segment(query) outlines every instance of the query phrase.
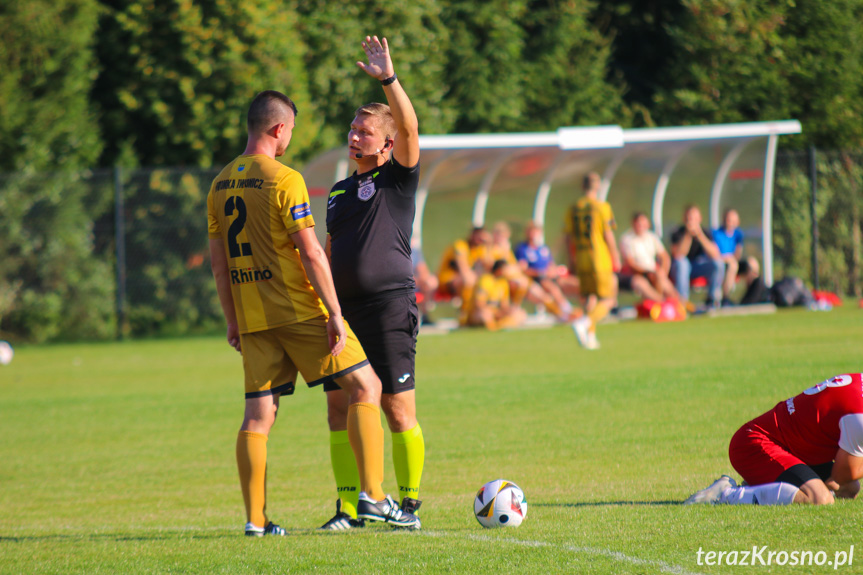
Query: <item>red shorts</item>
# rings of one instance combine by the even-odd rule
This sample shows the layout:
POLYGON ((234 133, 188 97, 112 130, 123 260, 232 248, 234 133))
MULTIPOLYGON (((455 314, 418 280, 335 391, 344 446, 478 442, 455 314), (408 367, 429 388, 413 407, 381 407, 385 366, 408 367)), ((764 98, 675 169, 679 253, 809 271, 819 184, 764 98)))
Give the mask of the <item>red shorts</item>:
POLYGON ((786 470, 797 465, 808 465, 776 442, 773 438, 779 436, 773 412, 768 412, 745 424, 733 435, 729 447, 729 457, 733 467, 749 485, 759 485, 775 482, 786 470))

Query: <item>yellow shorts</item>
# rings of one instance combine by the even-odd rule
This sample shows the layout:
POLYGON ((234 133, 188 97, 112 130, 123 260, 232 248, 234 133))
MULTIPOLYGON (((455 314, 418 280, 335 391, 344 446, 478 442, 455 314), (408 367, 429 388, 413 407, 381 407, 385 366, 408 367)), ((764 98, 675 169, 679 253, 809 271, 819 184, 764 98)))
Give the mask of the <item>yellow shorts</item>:
POLYGON ((602 299, 614 297, 617 291, 617 283, 615 274, 611 271, 605 272, 594 272, 588 273, 577 273, 579 282, 579 291, 582 296, 595 295, 602 299))
POLYGON ((240 335, 245 377, 245 398, 251 398, 277 394, 290 395, 294 392, 298 370, 310 387, 334 380, 369 364, 365 354, 358 340, 346 322, 347 342, 342 352, 335 358, 330 352, 326 329, 327 317, 321 316, 311 320, 262 331, 240 335))

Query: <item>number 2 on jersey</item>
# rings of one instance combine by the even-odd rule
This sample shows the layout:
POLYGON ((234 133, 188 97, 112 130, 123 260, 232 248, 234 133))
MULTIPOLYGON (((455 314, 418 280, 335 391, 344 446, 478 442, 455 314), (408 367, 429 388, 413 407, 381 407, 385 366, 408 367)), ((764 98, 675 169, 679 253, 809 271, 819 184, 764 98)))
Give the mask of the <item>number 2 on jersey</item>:
POLYGON ((231 224, 228 230, 228 239, 227 237, 230 258, 234 258, 242 256, 252 256, 251 244, 246 242, 240 244, 237 238, 244 227, 246 222, 247 212, 245 203, 241 197, 237 196, 232 196, 227 199, 225 206, 225 216, 228 217, 232 216, 235 210, 237 211, 237 217, 231 224))

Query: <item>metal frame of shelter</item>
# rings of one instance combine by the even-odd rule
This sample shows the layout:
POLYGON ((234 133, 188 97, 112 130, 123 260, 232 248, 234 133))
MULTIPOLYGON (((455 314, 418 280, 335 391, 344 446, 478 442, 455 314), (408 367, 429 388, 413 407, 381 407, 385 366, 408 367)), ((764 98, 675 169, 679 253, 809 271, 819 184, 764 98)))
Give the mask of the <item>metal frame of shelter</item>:
MULTIPOLYGON (((534 195, 533 220, 540 225, 544 225, 549 196, 554 183, 576 162, 583 173, 585 166, 601 166, 602 184, 599 198, 605 200, 619 171, 629 161, 649 153, 658 157, 661 165, 653 187, 650 213, 655 232, 663 236, 663 208, 669 184, 683 157, 697 146, 721 144, 722 155, 712 179, 709 195, 708 221, 711 227, 719 227, 722 193, 733 167, 745 149, 762 139, 766 147, 763 168, 758 175, 762 179, 761 226, 764 279, 767 285, 773 284, 772 205, 776 153, 779 135, 799 134, 803 130, 798 120, 783 121, 623 130, 620 126, 564 127, 555 132, 463 135, 421 135, 422 173, 416 200, 416 213, 413 232, 418 240, 422 237, 423 217, 429 195, 444 178, 467 172, 480 177, 473 203, 472 222, 475 227, 484 225, 490 192, 506 167, 518 159, 528 157, 543 158, 541 178, 534 195)), ((350 165, 344 150, 332 150, 313 160, 304 171, 311 195, 326 195, 331 184, 347 176, 350 165), (335 179, 325 182, 327 172, 335 179)))

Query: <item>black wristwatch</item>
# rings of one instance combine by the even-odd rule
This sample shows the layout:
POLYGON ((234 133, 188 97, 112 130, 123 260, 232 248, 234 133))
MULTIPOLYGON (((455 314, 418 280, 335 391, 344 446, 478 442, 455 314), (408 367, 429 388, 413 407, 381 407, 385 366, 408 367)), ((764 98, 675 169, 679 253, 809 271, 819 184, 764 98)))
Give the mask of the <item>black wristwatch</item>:
POLYGON ((387 86, 393 83, 397 80, 397 75, 394 73, 393 75, 381 81, 382 86, 387 86))

